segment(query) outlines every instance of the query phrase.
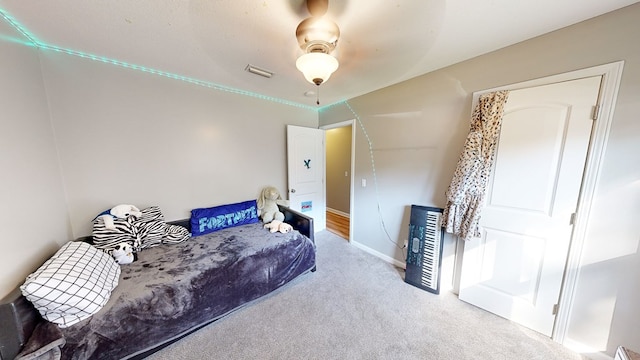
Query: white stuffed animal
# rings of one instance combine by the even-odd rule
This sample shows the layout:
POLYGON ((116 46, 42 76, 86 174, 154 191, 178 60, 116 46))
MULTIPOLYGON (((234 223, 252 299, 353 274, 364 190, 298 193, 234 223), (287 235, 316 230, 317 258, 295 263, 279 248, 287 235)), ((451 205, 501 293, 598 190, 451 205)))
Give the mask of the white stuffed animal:
POLYGON ((112 256, 116 259, 114 260, 119 264, 128 264, 133 262, 134 258, 133 249, 131 245, 125 242, 120 242, 115 248, 112 252, 112 256))
POLYGON ((276 233, 274 232, 278 231, 282 233, 286 233, 290 232, 293 228, 291 225, 281 221, 277 220, 274 220, 269 223, 264 225, 264 228, 269 229, 271 233, 276 233))
POLYGON ((103 212, 96 217, 96 219, 101 218, 103 219, 106 228, 111 230, 115 229, 113 218, 119 218, 123 219, 129 216, 133 216, 138 219, 142 214, 138 208, 133 205, 129 205, 121 204, 123 205, 118 205, 110 209, 103 212))
POLYGON ((284 221, 284 214, 279 211, 278 205, 289 206, 289 201, 283 200, 280 194, 276 188, 272 186, 268 186, 263 188, 258 199, 257 198, 258 214, 264 223, 269 223, 274 220, 284 221))

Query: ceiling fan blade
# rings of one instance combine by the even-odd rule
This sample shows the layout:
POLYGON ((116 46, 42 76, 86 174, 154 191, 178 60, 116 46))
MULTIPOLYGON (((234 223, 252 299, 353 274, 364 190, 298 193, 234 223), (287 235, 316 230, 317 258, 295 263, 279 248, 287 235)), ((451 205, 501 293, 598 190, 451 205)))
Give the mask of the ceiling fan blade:
POLYGON ((322 16, 327 12, 328 8, 328 0, 307 0, 307 8, 311 16, 318 17, 322 16))

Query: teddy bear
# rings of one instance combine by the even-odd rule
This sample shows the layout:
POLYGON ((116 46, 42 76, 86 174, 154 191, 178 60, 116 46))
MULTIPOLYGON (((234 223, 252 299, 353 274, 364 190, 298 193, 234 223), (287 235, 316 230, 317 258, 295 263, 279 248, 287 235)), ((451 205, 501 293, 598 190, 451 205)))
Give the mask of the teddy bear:
POLYGON ((283 222, 279 220, 273 220, 269 223, 264 225, 264 229, 269 229, 271 233, 276 233, 274 232, 278 231, 282 233, 287 233, 294 229, 293 228, 290 224, 283 222))
POLYGON ((133 251, 133 247, 129 244, 125 242, 120 242, 112 251, 112 255, 117 263, 122 265, 132 263, 135 259, 133 251))
POLYGON ((133 216, 138 219, 142 214, 138 208, 133 205, 120 204, 116 206, 101 213, 94 219, 102 218, 104 222, 106 228, 111 230, 115 229, 115 225, 113 219, 118 218, 124 219, 129 216, 133 216))
POLYGON ((274 220, 284 221, 284 214, 279 211, 278 205, 289 206, 289 201, 283 200, 280 194, 276 188, 272 186, 267 186, 263 188, 257 201, 258 213, 264 223, 269 223, 274 220))

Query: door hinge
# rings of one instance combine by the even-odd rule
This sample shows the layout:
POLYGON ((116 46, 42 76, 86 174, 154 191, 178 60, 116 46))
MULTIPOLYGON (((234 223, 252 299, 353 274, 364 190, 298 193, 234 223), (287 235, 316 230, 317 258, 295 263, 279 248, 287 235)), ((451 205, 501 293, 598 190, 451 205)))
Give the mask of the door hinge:
POLYGON ((554 304, 552 310, 552 315, 557 315, 558 311, 558 304, 554 304))
POLYGON ((575 221, 576 213, 572 213, 570 217, 570 222, 569 220, 570 225, 574 225, 575 223, 575 221))
POLYGON ((597 104, 592 108, 592 120, 594 120, 594 121, 598 119, 599 112, 600 106, 601 105, 597 104))

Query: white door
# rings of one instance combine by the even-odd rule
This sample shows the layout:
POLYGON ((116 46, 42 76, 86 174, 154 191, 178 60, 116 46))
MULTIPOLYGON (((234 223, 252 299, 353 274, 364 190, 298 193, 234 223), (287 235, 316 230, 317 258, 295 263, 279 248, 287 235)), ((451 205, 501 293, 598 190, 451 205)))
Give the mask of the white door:
POLYGON ((288 174, 288 194, 291 208, 312 217, 314 221, 314 228, 316 232, 325 229, 326 223, 325 185, 324 181, 325 173, 325 147, 324 143, 325 135, 324 130, 287 125, 287 134, 288 174))
POLYGON ((572 231, 572 215, 576 210, 593 122, 592 117, 593 109, 597 102, 601 76, 512 91, 507 101, 493 170, 481 219, 482 237, 465 243, 459 298, 470 303, 530 328, 548 336, 552 334, 555 318, 555 306, 558 302, 572 231))

